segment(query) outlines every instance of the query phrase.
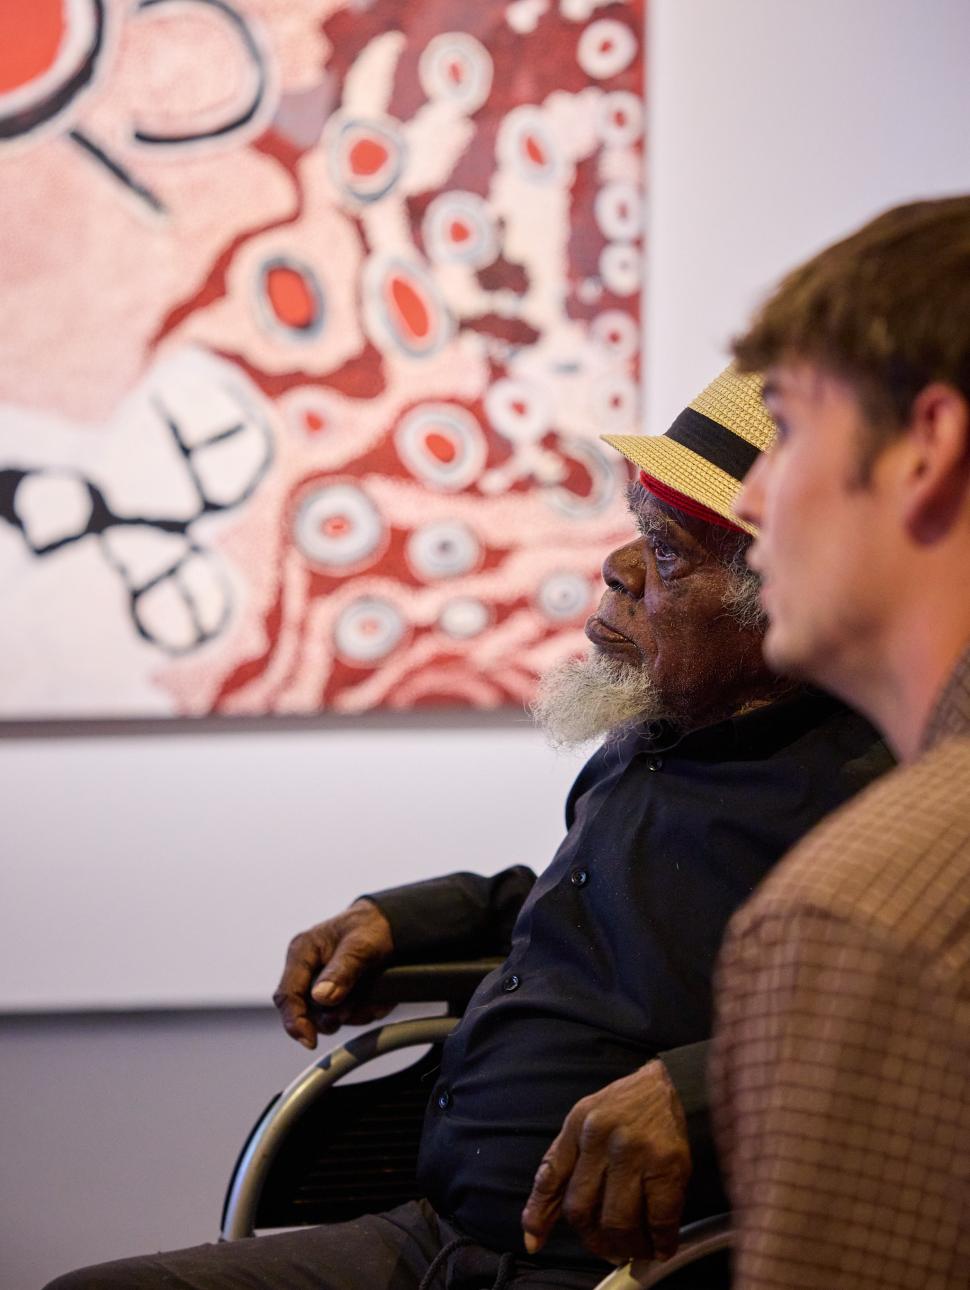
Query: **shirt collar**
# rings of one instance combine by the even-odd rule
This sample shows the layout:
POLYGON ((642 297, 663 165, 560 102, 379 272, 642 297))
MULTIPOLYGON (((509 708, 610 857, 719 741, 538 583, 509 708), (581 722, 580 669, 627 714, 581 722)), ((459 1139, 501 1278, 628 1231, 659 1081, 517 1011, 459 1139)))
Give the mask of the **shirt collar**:
POLYGON ((921 752, 926 752, 949 735, 970 735, 970 645, 964 651, 941 692, 932 711, 921 742, 921 752))
POLYGON ((826 716, 844 708, 838 699, 811 687, 805 687, 792 695, 719 722, 685 733, 670 722, 645 723, 635 728, 624 740, 629 755, 639 752, 661 753, 672 752, 697 760, 725 760, 733 758, 762 757, 770 750, 789 742, 800 733, 817 725, 826 716))

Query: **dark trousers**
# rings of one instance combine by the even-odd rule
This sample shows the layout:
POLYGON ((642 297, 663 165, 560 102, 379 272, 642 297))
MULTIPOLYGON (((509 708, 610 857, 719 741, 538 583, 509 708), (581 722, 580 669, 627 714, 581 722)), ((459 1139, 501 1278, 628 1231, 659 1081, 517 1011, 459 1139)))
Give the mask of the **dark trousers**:
MULTIPOLYGON (((417 1200, 382 1215, 366 1216, 348 1223, 295 1230, 291 1232, 116 1261, 70 1273, 51 1283, 47 1290, 375 1290, 418 1290, 434 1259, 459 1235, 424 1201, 417 1200)), ((432 1275, 428 1290, 491 1290, 495 1286, 518 1290, 591 1290, 610 1269, 558 1269, 524 1257, 511 1260, 475 1244, 456 1247, 432 1275)))

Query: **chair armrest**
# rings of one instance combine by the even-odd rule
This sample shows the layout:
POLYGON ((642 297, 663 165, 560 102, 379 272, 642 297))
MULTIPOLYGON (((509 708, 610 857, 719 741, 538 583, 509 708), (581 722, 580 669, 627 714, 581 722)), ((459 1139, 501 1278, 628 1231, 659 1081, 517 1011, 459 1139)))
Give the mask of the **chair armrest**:
POLYGON ((354 995, 362 1001, 379 1004, 392 1004, 419 1002, 446 1002, 448 1015, 459 1017, 482 979, 504 962, 499 956, 488 958, 422 963, 403 963, 393 964, 355 987, 354 995))
POLYGON ((681 1231, 680 1247, 672 1258, 662 1263, 646 1259, 636 1260, 611 1273, 596 1286, 594 1290, 647 1290, 663 1282, 685 1267, 721 1250, 731 1248, 734 1240, 731 1213, 726 1213, 703 1219, 685 1226, 681 1231))
POLYGON ((447 1001, 451 1012, 462 1011, 483 977, 502 965, 503 959, 496 957, 432 963, 416 963, 396 964, 387 968, 375 978, 368 992, 368 997, 372 1002, 385 1003, 447 1001))

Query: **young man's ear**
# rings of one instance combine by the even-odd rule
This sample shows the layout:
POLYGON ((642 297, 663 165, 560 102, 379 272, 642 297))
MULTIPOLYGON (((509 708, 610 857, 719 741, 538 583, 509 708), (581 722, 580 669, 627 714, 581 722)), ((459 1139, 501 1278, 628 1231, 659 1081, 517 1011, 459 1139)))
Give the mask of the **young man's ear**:
POLYGON ((938 382, 925 387, 915 399, 905 434, 907 449, 902 486, 903 519, 913 539, 921 544, 932 544, 947 534, 961 515, 970 516, 970 403, 954 386, 938 382))

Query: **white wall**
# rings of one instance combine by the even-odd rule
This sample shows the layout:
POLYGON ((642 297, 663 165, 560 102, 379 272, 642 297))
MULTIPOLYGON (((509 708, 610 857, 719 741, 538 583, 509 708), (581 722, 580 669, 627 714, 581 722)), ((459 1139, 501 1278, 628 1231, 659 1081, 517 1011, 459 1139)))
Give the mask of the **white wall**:
POLYGON ((970 5, 964 0, 652 0, 649 82, 651 99, 650 213, 651 227, 648 267, 647 421, 651 429, 662 431, 681 407, 724 363, 728 338, 739 329, 752 305, 783 271, 892 203, 970 189, 970 76, 970 5))
POLYGON ((267 1002, 279 974, 288 936, 342 907, 361 892, 459 868, 488 873, 518 862, 542 868, 563 836, 563 800, 578 759, 551 753, 522 713, 493 718, 451 715, 398 722, 312 723, 129 725, 90 732, 20 734, 0 740, 4 864, 0 873, 0 1009, 237 1005, 267 1002))

